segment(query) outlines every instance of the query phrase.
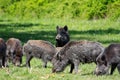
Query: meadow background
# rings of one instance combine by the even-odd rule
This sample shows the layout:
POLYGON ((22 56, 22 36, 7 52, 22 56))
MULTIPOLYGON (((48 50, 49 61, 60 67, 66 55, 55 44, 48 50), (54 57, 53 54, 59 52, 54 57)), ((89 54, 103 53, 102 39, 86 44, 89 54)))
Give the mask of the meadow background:
MULTIPOLYGON (((71 40, 88 40, 101 42, 105 47, 109 45, 111 43, 119 43, 120 41, 120 0, 69 0, 18 0, 0 0, 0 37, 6 40, 9 38, 13 37, 18 38, 22 41, 22 44, 26 43, 29 39, 38 39, 50 41, 54 46, 55 44, 56 28, 57 24, 58 26, 62 26, 67 25, 69 29, 69 32, 71 40)), ((69 66, 66 68, 64 72, 56 74, 51 73, 52 64, 48 62, 48 68, 46 68, 46 69, 42 67, 42 61, 36 58, 32 59, 31 64, 32 67, 29 69, 25 67, 15 67, 11 63, 9 68, 1 68, 0 71, 0 80, 81 80, 79 79, 86 80, 115 80, 119 80, 120 75, 116 69, 115 73, 111 76, 110 75, 104 76, 96 76, 92 74, 93 70, 94 70, 96 65, 94 63, 88 64, 81 64, 79 67, 79 73, 77 74, 72 73, 72 74, 68 73, 69 71, 69 66)), ((23 58, 23 64, 25 64, 25 55, 23 58)))

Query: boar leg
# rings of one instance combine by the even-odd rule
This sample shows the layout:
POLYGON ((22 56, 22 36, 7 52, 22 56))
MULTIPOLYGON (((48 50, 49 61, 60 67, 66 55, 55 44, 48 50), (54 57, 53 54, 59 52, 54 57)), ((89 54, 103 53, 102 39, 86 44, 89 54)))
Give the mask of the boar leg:
POLYGON ((2 66, 5 67, 5 55, 2 59, 2 66))
POLYGON ((16 54, 14 50, 10 50, 10 61, 12 61, 12 64, 14 59, 15 54, 16 54))
POLYGON ((80 62, 77 60, 75 60, 74 63, 75 73, 78 73, 78 67, 80 62))
POLYGON ((112 64, 111 66, 111 70, 110 75, 112 75, 114 71, 117 66, 117 64, 112 64))
POLYGON ((26 66, 29 67, 30 67, 30 61, 33 57, 33 55, 32 57, 29 53, 26 57, 26 66))
POLYGON ((46 68, 47 68, 47 61, 44 61, 43 67, 46 68))
POLYGON ((72 62, 71 64, 70 73, 72 73, 74 68, 74 64, 72 62))
POLYGON ((43 67, 46 68, 47 68, 47 57, 45 57, 41 60, 43 60, 43 67))
POLYGON ((6 62, 9 63, 10 61, 10 53, 7 49, 6 51, 6 55, 7 59, 6 57, 6 62))
POLYGON ((120 75, 120 62, 117 66, 117 68, 120 75))
POLYGON ((22 64, 22 56, 20 59, 20 64, 22 64))

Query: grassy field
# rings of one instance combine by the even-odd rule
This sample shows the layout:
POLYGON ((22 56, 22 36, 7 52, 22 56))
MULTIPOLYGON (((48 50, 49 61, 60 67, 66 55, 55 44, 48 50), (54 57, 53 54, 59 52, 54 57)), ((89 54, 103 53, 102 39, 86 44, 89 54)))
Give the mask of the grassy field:
MULTIPOLYGON (((26 40, 33 39, 38 39, 45 40, 49 41, 55 45, 56 25, 61 26, 67 25, 69 29, 69 32, 71 40, 85 40, 98 41, 102 43, 105 46, 109 45, 111 43, 119 43, 120 41, 120 19, 113 21, 108 19, 100 20, 94 20, 88 21, 84 20, 62 19, 47 19, 32 20, 34 19, 28 20, 10 19, 4 18, 0 18, 0 37, 4 38, 6 40, 11 37, 15 37, 20 39, 24 45, 24 43, 28 41, 26 40)), ((112 76, 96 76, 92 74, 93 70, 95 69, 95 65, 94 63, 88 64, 81 64, 79 67, 79 73, 77 74, 72 74, 68 73, 69 71, 69 66, 66 68, 64 72, 56 74, 53 74, 51 71, 52 66, 51 63, 48 63, 48 68, 44 68, 43 69, 41 60, 37 59, 34 58, 31 62, 31 66, 33 66, 29 69, 25 67, 16 67, 11 64, 9 68, 6 68, 0 69, 0 80, 81 80, 104 80, 119 80, 119 74, 117 70, 115 72, 112 76)), ((25 64, 25 57, 23 57, 23 64, 25 64)))

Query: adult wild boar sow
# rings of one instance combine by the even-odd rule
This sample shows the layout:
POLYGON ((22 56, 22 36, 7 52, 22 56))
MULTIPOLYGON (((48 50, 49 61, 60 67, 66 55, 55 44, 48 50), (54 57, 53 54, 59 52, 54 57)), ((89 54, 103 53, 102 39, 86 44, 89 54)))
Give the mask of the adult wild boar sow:
POLYGON ((96 62, 96 58, 99 54, 103 52, 104 48, 101 44, 97 42, 88 41, 84 40, 86 41, 72 41, 67 43, 54 57, 52 61, 53 65, 52 73, 53 72, 59 72, 63 71, 68 64, 72 65, 71 66, 70 73, 74 72, 73 71, 73 69, 75 69, 75 73, 79 72, 78 71, 78 67, 80 63, 85 63, 96 62))
POLYGON ((33 57, 40 58, 41 58, 44 63, 43 67, 47 67, 47 62, 52 60, 52 59, 54 55, 57 51, 56 49, 50 42, 41 40, 29 40, 24 46, 24 48, 23 48, 26 55, 26 66, 29 67, 30 67, 30 61, 33 57))
POLYGON ((15 38, 9 38, 6 43, 7 47, 6 53, 7 57, 7 62, 11 62, 12 60, 12 63, 16 66, 20 66, 22 63, 22 55, 23 57, 22 49, 22 45, 20 40, 15 38))
POLYGON ((68 27, 66 26, 62 27, 64 28, 57 26, 56 29, 57 29, 56 42, 56 47, 61 47, 65 45, 65 44, 69 42, 70 39, 68 31, 68 27))
POLYGON ((106 49, 105 47, 105 51, 97 57, 96 62, 97 60, 97 66, 95 72, 96 75, 100 75, 109 74, 109 70, 111 66, 111 70, 110 74, 112 75, 114 71, 116 68, 117 67, 120 74, 120 44, 110 44, 106 49))
POLYGON ((5 41, 1 38, 0 39, 0 67, 4 66, 5 68, 5 64, 6 52, 6 45, 5 41))

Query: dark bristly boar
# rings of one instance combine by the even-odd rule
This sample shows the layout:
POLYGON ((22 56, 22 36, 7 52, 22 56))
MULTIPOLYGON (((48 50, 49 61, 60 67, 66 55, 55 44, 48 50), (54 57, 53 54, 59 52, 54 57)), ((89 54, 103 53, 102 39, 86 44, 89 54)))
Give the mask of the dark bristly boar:
POLYGON ((57 29, 56 42, 56 47, 61 47, 65 45, 65 44, 69 42, 70 39, 68 31, 68 27, 66 26, 62 27, 64 28, 57 26, 56 29, 57 29))
POLYGON ((1 38, 0 39, 0 67, 3 67, 1 66, 5 67, 5 63, 6 53, 6 45, 5 41, 1 38))
POLYGON ((98 42, 95 42, 83 40, 84 41, 71 41, 66 44, 59 52, 57 52, 52 61, 53 65, 52 72, 62 72, 65 68, 66 66, 70 64, 71 66, 70 73, 74 72, 73 71, 73 69, 75 69, 75 73, 79 72, 78 71, 78 67, 80 63, 87 63, 96 62, 96 57, 101 53, 104 51, 104 47, 98 42))
POLYGON ((9 38, 6 43, 7 47, 6 53, 7 57, 7 63, 10 62, 11 62, 16 66, 20 66, 22 63, 22 55, 23 57, 22 49, 22 45, 20 40, 15 38, 9 38))
POLYGON ((120 44, 117 44, 113 43, 115 44, 110 44, 106 49, 105 47, 105 51, 97 57, 96 62, 97 60, 97 66, 96 67, 95 74, 98 75, 111 74, 111 76, 116 68, 117 67, 120 74, 120 44), (110 74, 109 71, 110 67, 111 69, 110 74))
POLYGON ((23 48, 26 55, 26 66, 29 67, 30 67, 30 62, 33 57, 40 58, 41 58, 44 63, 43 66, 44 67, 46 68, 47 66, 47 62, 52 60, 52 59, 54 55, 57 51, 56 49, 50 42, 41 40, 29 40, 24 46, 24 48, 23 48))

